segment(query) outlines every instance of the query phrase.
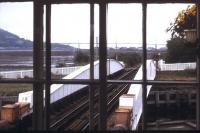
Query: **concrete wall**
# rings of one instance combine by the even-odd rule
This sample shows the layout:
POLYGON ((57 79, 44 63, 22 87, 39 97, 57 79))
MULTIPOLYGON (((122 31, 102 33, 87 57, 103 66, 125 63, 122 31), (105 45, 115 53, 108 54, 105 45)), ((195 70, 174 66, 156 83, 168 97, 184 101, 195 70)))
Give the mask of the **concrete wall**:
MULTIPOLYGON (((133 96, 128 98, 130 99, 124 98, 123 97, 123 96, 120 97, 119 106, 124 108, 124 107, 128 108, 132 108, 132 112, 133 112, 131 120, 131 124, 132 130, 136 130, 138 123, 142 113, 142 85, 140 84, 132 84, 129 89, 128 93, 126 94, 131 95, 133 96)), ((156 75, 156 71, 155 62, 151 60, 147 60, 147 66, 146 64, 147 70, 147 75, 146 75, 148 80, 154 80, 154 79, 156 75)), ((138 71, 134 78, 134 80, 142 80, 142 76, 143 74, 142 70, 142 66, 141 66, 138 71)), ((147 97, 149 93, 152 86, 150 85, 148 85, 147 88, 147 97)))

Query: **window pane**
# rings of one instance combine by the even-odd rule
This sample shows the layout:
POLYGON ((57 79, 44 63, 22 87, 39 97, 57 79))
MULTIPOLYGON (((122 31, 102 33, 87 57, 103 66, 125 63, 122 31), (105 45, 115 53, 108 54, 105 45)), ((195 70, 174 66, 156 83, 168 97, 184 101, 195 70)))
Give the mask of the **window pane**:
POLYGON ((173 26, 178 15, 183 10, 187 10, 188 6, 192 7, 192 4, 150 4, 148 5, 147 16, 147 55, 149 59, 153 59, 157 70, 157 76, 156 80, 195 80, 196 78, 196 65, 195 60, 196 62, 195 53, 195 47, 192 46, 192 43, 190 46, 184 36, 181 36, 182 32, 181 33, 177 33, 173 26), (171 28, 173 30, 168 30, 171 28))
POLYGON ((52 66, 55 68, 52 68, 52 78, 62 78, 69 74, 75 70, 76 70, 82 66, 87 65, 89 62, 89 49, 90 43, 89 45, 90 35, 90 8, 89 4, 63 4, 55 5, 56 4, 52 5, 52 14, 51 18, 52 24, 51 26, 52 30, 51 34, 52 48, 52 54, 51 58, 52 62, 52 66))
POLYGON ((3 78, 12 78, 16 79, 21 78, 32 78, 33 74, 33 70, 32 72, 33 66, 33 6, 32 2, 24 2, 22 3, 0 3, 0 57, 1 55, 0 62, 1 62, 0 67, 0 77, 3 78))
POLYGON ((133 67, 134 67, 141 63, 142 48, 142 8, 141 4, 109 4, 108 7, 108 28, 107 26, 108 40, 107 49, 108 59, 114 59, 123 62, 126 68, 133 67))
MULTIPOLYGON (((149 125, 149 129, 158 129, 156 128, 162 129, 166 129, 167 125, 163 123, 171 122, 180 121, 186 121, 194 123, 196 118, 196 104, 195 100, 192 96, 196 94, 196 87, 190 85, 186 86, 178 85, 173 86, 167 85, 168 86, 160 85, 153 85, 151 91, 147 100, 147 108, 148 106, 147 113, 147 117, 149 125), (159 124, 159 127, 154 126, 150 127, 150 122, 151 124, 155 123, 159 124)), ((184 122, 180 123, 172 124, 169 123, 168 128, 168 130, 172 130, 178 128, 183 129, 187 129, 191 130, 195 128, 188 127, 186 123, 185 125, 184 122)))
MULTIPOLYGON (((51 96, 50 115, 50 124, 52 128, 52 129, 57 130, 55 129, 64 130, 80 130, 85 126, 88 124, 88 120, 89 120, 88 116, 89 102, 88 97, 89 99, 89 88, 87 85, 75 84, 53 84, 51 87, 51 96), (59 124, 55 124, 59 121, 60 121, 59 124)), ((97 112, 97 104, 93 107, 95 108, 95 112, 97 112)), ((95 89, 95 94, 97 91, 97 87, 92 88, 95 89)))

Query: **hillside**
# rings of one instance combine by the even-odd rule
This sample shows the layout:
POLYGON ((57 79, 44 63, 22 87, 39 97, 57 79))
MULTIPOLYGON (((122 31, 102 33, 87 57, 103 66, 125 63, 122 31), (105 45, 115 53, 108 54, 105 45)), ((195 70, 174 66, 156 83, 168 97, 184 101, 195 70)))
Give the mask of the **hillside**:
MULTIPOLYGON (((20 38, 20 37, 14 34, 4 30, 0 28, 0 50, 32 50, 33 46, 33 42, 29 40, 23 39, 25 38, 20 38)), ((58 50, 67 51, 71 51, 75 50, 75 48, 71 46, 67 45, 64 45, 60 43, 52 43, 52 50, 58 50)))
MULTIPOLYGON (((0 50, 32 50, 33 46, 33 42, 29 40, 27 40, 7 31, 4 30, 0 28, 0 50)), ((52 50, 55 51, 69 51, 71 52, 76 51, 77 48, 75 48, 67 44, 57 43, 52 43, 52 50)), ((142 47, 119 47, 118 50, 119 51, 123 53, 132 52, 136 52, 141 53, 142 51, 142 47)), ((150 53, 151 52, 158 52, 158 51, 162 53, 162 52, 166 52, 167 49, 165 48, 156 49, 152 47, 147 47, 147 51, 150 53)), ((115 50, 117 49, 111 47, 109 48, 108 49, 109 53, 117 51, 115 50)), ((89 50, 87 49, 80 49, 83 51, 89 52, 89 50)))

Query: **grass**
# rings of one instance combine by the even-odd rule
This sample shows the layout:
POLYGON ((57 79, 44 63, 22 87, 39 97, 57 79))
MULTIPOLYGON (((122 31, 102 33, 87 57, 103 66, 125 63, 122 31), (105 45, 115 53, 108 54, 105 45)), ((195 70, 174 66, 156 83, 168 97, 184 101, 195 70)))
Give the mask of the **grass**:
MULTIPOLYGON (((157 73, 156 80, 194 80, 197 78, 195 77, 196 71, 192 70, 186 70, 184 71, 165 71, 159 72, 157 73)), ((0 84, 0 95, 18 95, 18 93, 19 93, 32 90, 32 85, 30 84, 0 84)), ((60 75, 56 75, 52 74, 52 78, 55 79, 60 79, 61 77, 60 75)))
MULTIPOLYGON (((173 81, 178 80, 182 80, 183 82, 189 80, 196 80, 196 71, 194 70, 186 70, 184 71, 161 71, 157 73, 155 80, 171 80, 173 81)), ((173 91, 179 89, 183 90, 181 91, 186 91, 187 93, 188 89, 194 89, 195 87, 191 85, 165 85, 167 86, 159 85, 154 85, 152 89, 155 90, 162 90, 173 91)))
MULTIPOLYGON (((22 92, 31 91, 33 89, 32 84, 10 84, 2 83, 4 84, 0 84, 0 95, 17 95, 22 92)), ((63 76, 62 75, 58 75, 52 74, 52 79, 62 79, 63 76)))
POLYGON ((0 84, 0 94, 3 95, 18 95, 18 93, 19 93, 32 90, 32 85, 30 84, 0 84))
MULTIPOLYGON (((33 88, 32 84, 10 84, 2 83, 4 84, 0 84, 0 96, 3 95, 11 95, 9 96, 13 95, 17 95, 22 92, 31 91, 33 88)), ((52 74, 52 79, 62 79, 63 76, 61 75, 52 74)), ((27 79, 25 78, 29 79, 29 77, 24 78, 27 79)), ((19 78, 18 80, 20 80, 19 78)))
POLYGON ((156 80, 196 80, 196 71, 194 70, 186 70, 184 71, 161 71, 157 73, 156 80))

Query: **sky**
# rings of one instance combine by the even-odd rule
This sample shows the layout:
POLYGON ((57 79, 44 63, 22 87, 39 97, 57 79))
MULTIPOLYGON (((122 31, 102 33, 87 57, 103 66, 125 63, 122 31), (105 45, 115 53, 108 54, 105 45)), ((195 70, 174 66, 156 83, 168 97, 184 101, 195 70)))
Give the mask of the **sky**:
MULTIPOLYGON (((90 31, 90 19, 89 21, 90 16, 89 12, 90 8, 89 4, 53 4, 52 7, 52 15, 51 19, 52 23, 52 32, 51 36, 52 42, 63 43, 77 43, 73 46, 83 48, 89 48, 89 44, 83 44, 85 43, 89 43, 90 31)), ((142 46, 142 4, 109 4, 108 7, 107 35, 108 47, 116 47, 116 42, 118 47, 137 47, 142 46)), ((166 32, 167 27, 169 27, 170 23, 173 22, 179 11, 186 9, 189 4, 149 4, 147 8, 147 44, 157 44, 159 48, 165 46, 167 40, 170 40, 171 34, 166 32)), ((33 40, 33 4, 30 2, 26 2, 22 3, 0 3, 0 28, 8 31, 18 35, 19 37, 31 40, 33 40)), ((95 43, 98 39, 99 25, 98 20, 99 14, 99 10, 98 5, 95 5, 95 43)), ((152 45, 153 47, 156 45, 152 45)))

